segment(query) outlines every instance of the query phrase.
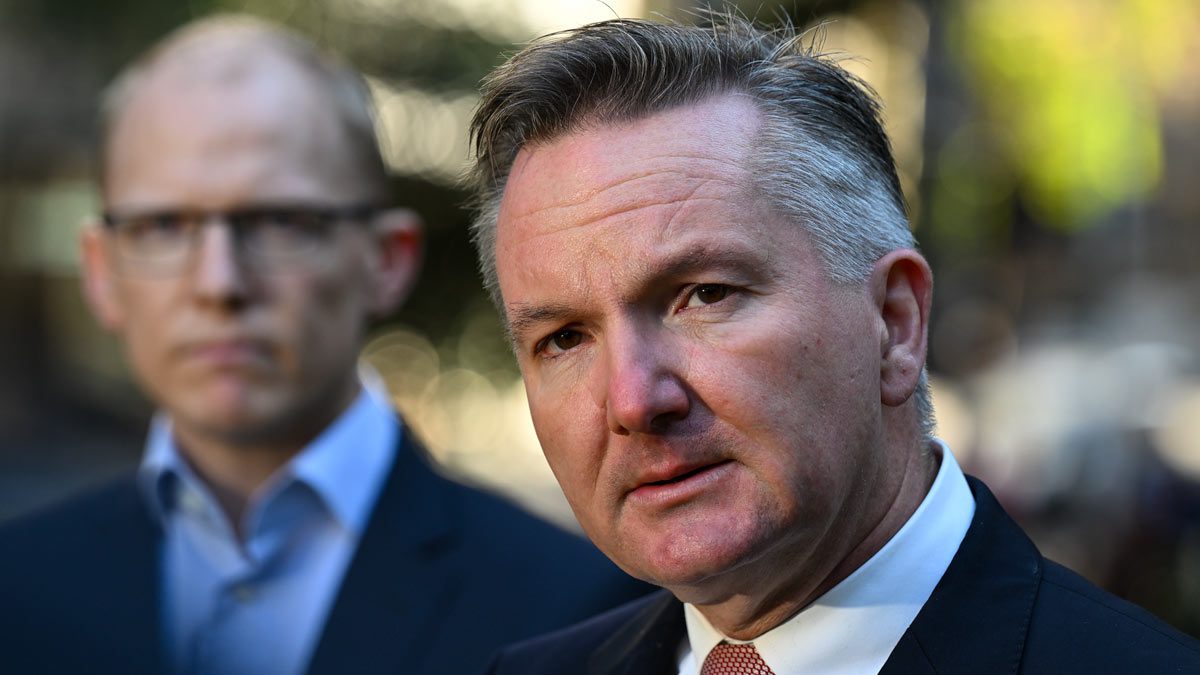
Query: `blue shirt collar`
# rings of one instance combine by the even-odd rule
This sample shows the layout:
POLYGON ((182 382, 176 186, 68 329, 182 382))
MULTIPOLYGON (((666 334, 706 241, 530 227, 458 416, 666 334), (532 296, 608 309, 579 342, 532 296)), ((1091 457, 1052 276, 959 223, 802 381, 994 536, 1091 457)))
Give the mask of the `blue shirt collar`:
MULTIPOLYGON (((352 404, 314 440, 273 475, 252 497, 248 514, 257 513, 262 504, 294 482, 302 483, 312 490, 340 525, 357 534, 364 530, 376 498, 394 461, 400 425, 383 392, 369 382, 352 404)), ((151 510, 164 525, 175 507, 176 485, 181 481, 196 487, 199 494, 209 494, 183 457, 173 437, 171 419, 161 410, 152 421, 138 480, 151 510)))

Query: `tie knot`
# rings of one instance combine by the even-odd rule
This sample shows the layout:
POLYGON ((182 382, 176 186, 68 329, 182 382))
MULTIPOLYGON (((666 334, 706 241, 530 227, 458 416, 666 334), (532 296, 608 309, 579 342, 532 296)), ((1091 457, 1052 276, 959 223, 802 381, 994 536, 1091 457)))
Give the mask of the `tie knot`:
POLYGON ((732 644, 723 641, 712 649, 705 659, 700 675, 775 675, 765 662, 752 644, 732 644))

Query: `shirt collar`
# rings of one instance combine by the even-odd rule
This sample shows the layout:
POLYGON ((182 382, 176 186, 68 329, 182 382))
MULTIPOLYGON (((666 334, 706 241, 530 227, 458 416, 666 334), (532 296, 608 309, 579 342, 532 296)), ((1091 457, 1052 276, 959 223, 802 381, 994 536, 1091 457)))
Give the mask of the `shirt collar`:
MULTIPOLYGON (((774 673, 851 673, 878 672, 945 572, 966 533, 976 507, 963 473, 946 444, 935 439, 932 450, 941 456, 940 467, 928 494, 902 528, 868 561, 794 617, 752 641, 774 673)), ((711 649, 724 640, 733 643, 744 642, 724 637, 692 604, 684 604, 687 634, 696 673, 711 649)))
MULTIPOLYGON (((354 402, 314 440, 273 475, 250 500, 254 503, 268 499, 293 481, 305 484, 315 493, 340 525, 357 534, 365 528, 372 506, 393 462, 400 426, 386 399, 373 380, 368 379, 354 402)), ((201 483, 183 458, 174 440, 169 416, 160 411, 153 418, 138 478, 143 495, 156 517, 164 524, 175 506, 176 484, 181 481, 196 486, 201 483)))
POLYGON ((364 530, 375 498, 393 461, 399 427, 395 415, 370 389, 365 388, 350 408, 298 455, 289 464, 294 479, 308 484, 325 502, 343 526, 359 535, 364 530))
POLYGON ((180 474, 191 474, 190 469, 178 454, 171 436, 171 426, 169 418, 161 409, 152 417, 143 459, 138 471, 138 484, 151 511, 161 525, 165 525, 167 516, 174 507, 174 491, 171 486, 180 474))

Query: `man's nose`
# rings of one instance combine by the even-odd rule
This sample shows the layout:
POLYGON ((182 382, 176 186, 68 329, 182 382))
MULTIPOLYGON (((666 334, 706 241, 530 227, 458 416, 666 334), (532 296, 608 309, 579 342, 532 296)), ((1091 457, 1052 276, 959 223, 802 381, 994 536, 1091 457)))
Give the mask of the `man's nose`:
POLYGON ((191 282, 195 296, 201 301, 223 305, 237 305, 243 303, 248 292, 247 277, 239 252, 234 231, 229 225, 210 221, 201 230, 196 241, 191 268, 191 282))
POLYGON ((689 414, 691 403, 689 391, 679 372, 680 356, 668 337, 656 335, 654 331, 635 332, 631 331, 605 341, 604 347, 606 351, 597 392, 607 413, 607 422, 611 432, 620 435, 635 433, 663 434, 671 424, 684 418, 689 414))

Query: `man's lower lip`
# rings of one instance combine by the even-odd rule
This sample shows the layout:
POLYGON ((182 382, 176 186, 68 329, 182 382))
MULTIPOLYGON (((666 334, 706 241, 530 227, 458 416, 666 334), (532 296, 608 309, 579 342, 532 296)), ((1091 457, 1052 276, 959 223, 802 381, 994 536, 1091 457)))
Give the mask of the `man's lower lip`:
POLYGON ((687 475, 683 478, 672 481, 641 485, 626 495, 630 503, 648 506, 672 506, 686 501, 713 487, 735 468, 732 459, 706 466, 687 475))

